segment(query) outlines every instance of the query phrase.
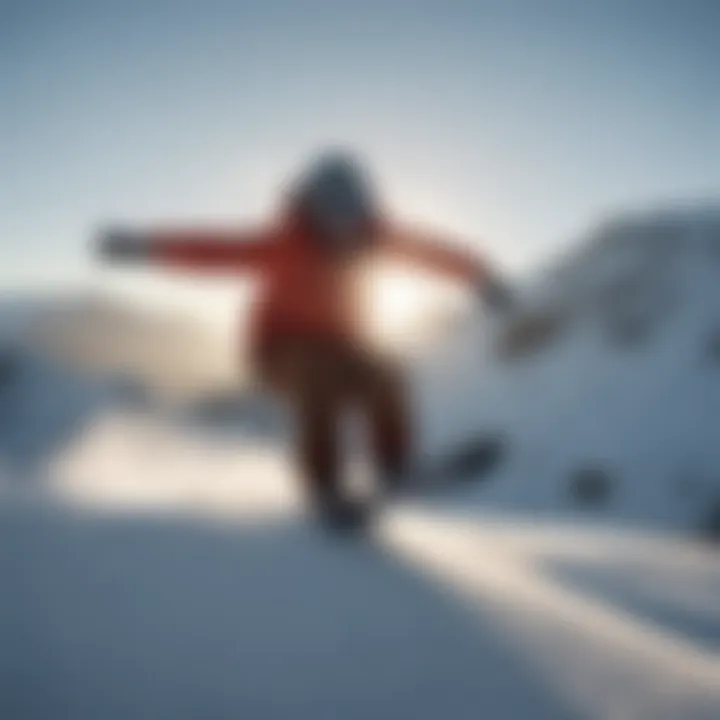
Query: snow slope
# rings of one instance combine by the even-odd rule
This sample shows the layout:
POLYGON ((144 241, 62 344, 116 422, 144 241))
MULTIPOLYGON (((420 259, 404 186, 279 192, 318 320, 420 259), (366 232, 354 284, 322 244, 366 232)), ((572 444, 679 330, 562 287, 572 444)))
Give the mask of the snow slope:
POLYGON ((405 502, 387 510, 366 541, 333 542, 304 520, 280 434, 247 434, 247 412, 235 432, 128 401, 113 383, 84 377, 31 353, 22 355, 0 389, 5 490, 0 499, 0 713, 3 718, 340 718, 715 718, 720 716, 720 559, 715 548, 687 536, 700 525, 719 486, 715 442, 719 366, 709 340, 718 317, 718 212, 691 210, 621 219, 593 234, 583 246, 527 289, 533 310, 551 309, 562 332, 534 351, 515 346, 513 358, 498 352, 520 320, 491 325, 470 319, 438 356, 415 370, 424 449, 430 453, 462 434, 486 430, 506 437, 507 457, 489 476, 443 497, 405 502), (567 487, 577 468, 601 469, 612 485, 608 496, 580 504, 567 487), (12 492, 24 479, 32 470, 32 492, 12 492))
POLYGON ((590 511, 589 518, 686 530, 698 528, 720 493, 720 444, 716 441, 720 419, 720 368, 717 342, 720 325, 720 210, 678 210, 622 218, 595 231, 569 261, 540 279, 532 290, 534 309, 545 308, 562 318, 558 335, 541 348, 509 359, 497 351, 508 325, 488 331, 470 325, 464 337, 418 376, 426 445, 432 446, 474 429, 505 434, 511 449, 509 462, 479 491, 478 500, 508 509, 561 514, 578 512, 568 487, 575 472, 583 468, 600 469, 613 487, 606 503, 590 511))

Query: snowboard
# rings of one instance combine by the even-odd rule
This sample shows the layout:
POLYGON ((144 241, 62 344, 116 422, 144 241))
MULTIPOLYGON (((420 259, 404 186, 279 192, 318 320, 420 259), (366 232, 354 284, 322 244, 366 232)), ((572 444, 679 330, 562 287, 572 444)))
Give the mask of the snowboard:
POLYGON ((506 439, 499 435, 480 434, 467 437, 444 450, 441 454, 421 459, 405 479, 401 492, 404 495, 427 494, 433 492, 441 492, 455 486, 485 481, 504 459, 506 452, 506 439))
POLYGON ((360 503, 349 503, 340 514, 321 517, 321 524, 333 534, 346 535, 365 534, 388 506, 404 499, 419 499, 432 498, 459 486, 483 482, 502 461, 506 453, 506 439, 499 435, 480 434, 467 437, 446 449, 440 454, 421 458, 401 480, 397 487, 390 491, 380 490, 379 496, 371 497, 360 503))

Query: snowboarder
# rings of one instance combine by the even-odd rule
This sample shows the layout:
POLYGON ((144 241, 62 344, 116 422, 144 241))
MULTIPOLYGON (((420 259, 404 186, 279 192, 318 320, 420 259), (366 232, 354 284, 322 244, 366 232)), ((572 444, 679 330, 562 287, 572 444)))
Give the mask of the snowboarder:
POLYGON ((300 420, 296 459, 307 492, 322 518, 335 527, 349 528, 358 525, 366 515, 366 506, 345 496, 341 486, 338 430, 341 414, 350 403, 359 408, 368 422, 378 476, 389 491, 401 483, 411 454, 412 434, 403 372, 395 363, 371 349, 358 332, 357 305, 353 295, 352 270, 370 254, 381 253, 400 258, 468 284, 494 308, 509 303, 508 289, 479 258, 451 248, 439 238, 396 226, 380 208, 371 181, 355 157, 341 150, 324 153, 289 189, 279 218, 261 227, 230 229, 160 228, 139 231, 112 227, 100 233, 97 251, 102 260, 114 263, 152 263, 189 272, 256 273, 264 282, 264 290, 252 313, 251 351, 259 382, 289 399, 300 420))

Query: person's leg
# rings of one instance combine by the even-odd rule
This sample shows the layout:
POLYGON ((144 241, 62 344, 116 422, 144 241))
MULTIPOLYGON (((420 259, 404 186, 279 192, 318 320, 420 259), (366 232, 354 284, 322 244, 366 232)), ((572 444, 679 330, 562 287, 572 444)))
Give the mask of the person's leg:
POLYGON ((407 471, 411 456, 412 434, 407 380, 402 370, 391 363, 380 360, 364 361, 357 395, 367 417, 374 461, 383 483, 390 489, 394 489, 402 480, 403 474, 407 471))
POLYGON ((351 528, 361 524, 365 516, 364 508, 348 500, 342 492, 342 463, 340 441, 341 418, 348 401, 345 370, 341 356, 323 345, 305 344, 286 348, 282 356, 282 363, 276 362, 276 387, 281 388, 296 413, 297 433, 295 449, 299 475, 312 505, 331 526, 339 528, 351 528))
POLYGON ((295 389, 295 404, 297 415, 297 454, 299 469, 307 490, 311 497, 316 500, 339 495, 340 475, 339 436, 339 419, 341 404, 334 372, 327 359, 310 356, 305 356, 300 364, 299 382, 295 389))

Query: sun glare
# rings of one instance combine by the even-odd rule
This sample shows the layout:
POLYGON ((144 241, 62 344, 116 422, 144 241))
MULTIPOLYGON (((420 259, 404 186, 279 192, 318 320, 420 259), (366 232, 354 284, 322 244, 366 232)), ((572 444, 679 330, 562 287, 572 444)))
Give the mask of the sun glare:
POLYGON ((383 263, 370 267, 365 276, 365 291, 364 314, 366 329, 370 341, 387 349, 400 349, 428 339, 436 325, 438 317, 448 311, 452 295, 444 285, 425 275, 410 270, 401 265, 383 263))

